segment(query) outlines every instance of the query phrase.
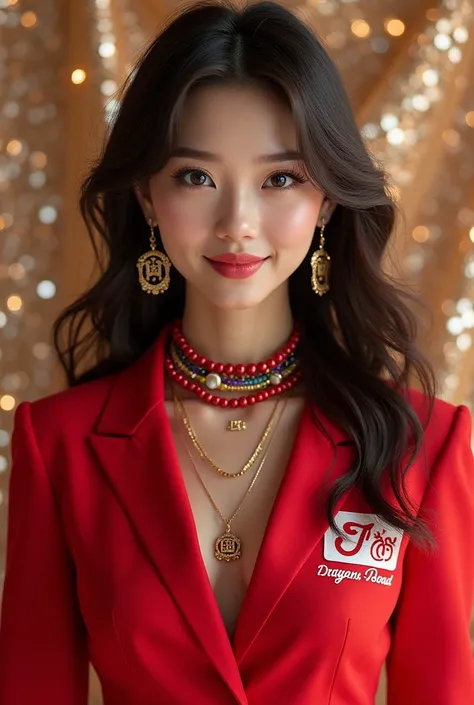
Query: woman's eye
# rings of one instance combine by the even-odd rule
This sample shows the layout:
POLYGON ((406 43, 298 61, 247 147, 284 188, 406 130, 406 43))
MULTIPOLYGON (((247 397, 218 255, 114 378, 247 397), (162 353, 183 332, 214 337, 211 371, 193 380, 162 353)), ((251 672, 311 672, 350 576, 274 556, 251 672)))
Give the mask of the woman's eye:
POLYGON ((270 177, 269 177, 268 181, 270 181, 271 185, 277 188, 284 187, 288 186, 287 185, 288 179, 292 178, 287 175, 282 173, 278 173, 280 174, 275 174, 270 177))
MULTIPOLYGON (((278 172, 273 174, 268 177, 263 186, 275 190, 288 190, 295 187, 299 183, 303 183, 307 180, 303 173, 288 171, 290 172, 278 172)), ((210 176, 204 172, 198 169, 182 168, 177 171, 173 176, 180 183, 190 188, 194 188, 215 186, 210 176)))
POLYGON ((209 176, 205 173, 199 170, 191 170, 182 170, 176 174, 175 173, 175 177, 187 186, 191 187, 195 187, 208 186, 212 184, 212 181, 209 176), (205 183, 207 178, 211 183, 205 183))
POLYGON ((266 184, 270 182, 270 188, 282 190, 286 190, 295 187, 297 183, 304 183, 306 180, 303 174, 299 174, 290 172, 279 172, 273 174, 269 177, 265 183, 266 184))

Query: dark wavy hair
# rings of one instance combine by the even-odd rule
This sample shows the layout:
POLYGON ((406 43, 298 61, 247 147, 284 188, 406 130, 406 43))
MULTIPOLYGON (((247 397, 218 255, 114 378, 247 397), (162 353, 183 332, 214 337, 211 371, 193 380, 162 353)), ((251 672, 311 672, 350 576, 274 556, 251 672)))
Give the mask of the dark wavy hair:
POLYGON ((307 399, 349 432, 359 456, 350 471, 332 487, 326 510, 332 526, 336 501, 353 486, 359 487, 373 511, 419 540, 430 536, 410 502, 405 482, 406 474, 422 445, 424 429, 406 394, 413 375, 428 401, 430 421, 436 389, 434 370, 416 345, 418 321, 409 305, 421 300, 383 270, 383 260, 398 212, 384 173, 369 154, 356 125, 349 101, 335 66, 314 33, 290 11, 271 1, 240 7, 224 2, 200 2, 181 10, 146 50, 124 87, 103 151, 82 185, 80 207, 101 270, 97 282, 61 314, 54 324, 54 345, 70 386, 120 371, 145 352, 168 322, 183 314, 185 289, 183 277, 174 269, 169 291, 160 297, 145 296, 139 287, 135 263, 148 246, 149 229, 135 194, 134 186, 163 168, 174 145, 183 104, 189 90, 202 85, 255 85, 276 90, 285 97, 292 109, 303 159, 309 177, 337 206, 325 234, 332 265, 330 293, 321 298, 311 292, 309 256, 318 243, 317 231, 309 254, 290 278, 289 287, 292 312, 302 327, 301 361, 307 399), (381 487, 387 472, 397 501, 389 502, 381 487))

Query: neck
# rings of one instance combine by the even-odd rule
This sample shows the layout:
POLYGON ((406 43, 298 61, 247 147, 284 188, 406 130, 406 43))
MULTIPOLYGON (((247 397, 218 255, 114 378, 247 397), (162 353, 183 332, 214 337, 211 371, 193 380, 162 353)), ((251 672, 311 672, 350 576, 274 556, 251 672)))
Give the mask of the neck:
POLYGON ((269 357, 284 344, 291 334, 294 325, 286 287, 282 288, 254 307, 241 310, 225 310, 214 306, 195 290, 187 290, 185 307, 182 326, 183 334, 194 349, 199 354, 215 361, 236 364, 244 364, 261 361, 269 357))

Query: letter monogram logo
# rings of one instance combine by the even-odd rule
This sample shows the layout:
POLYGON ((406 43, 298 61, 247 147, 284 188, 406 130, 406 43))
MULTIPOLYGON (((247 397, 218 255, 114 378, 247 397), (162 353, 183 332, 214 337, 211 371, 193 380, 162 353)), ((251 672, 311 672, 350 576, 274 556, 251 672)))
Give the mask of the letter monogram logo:
POLYGON ((374 514, 340 511, 334 519, 343 536, 339 536, 329 528, 326 532, 324 538, 324 558, 329 561, 357 564, 392 571, 396 568, 402 540, 403 532, 388 526, 381 518, 374 514))

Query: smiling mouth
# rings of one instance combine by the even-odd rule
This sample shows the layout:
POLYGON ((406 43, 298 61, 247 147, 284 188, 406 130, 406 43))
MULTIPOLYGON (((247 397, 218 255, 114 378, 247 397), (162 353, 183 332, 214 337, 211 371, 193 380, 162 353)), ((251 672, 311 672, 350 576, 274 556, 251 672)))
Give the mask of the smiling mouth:
POLYGON ((242 279, 249 278, 259 270, 269 257, 261 258, 253 255, 243 254, 224 254, 211 258, 205 257, 212 268, 222 276, 231 279, 242 279))

